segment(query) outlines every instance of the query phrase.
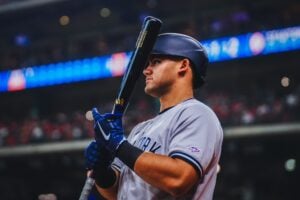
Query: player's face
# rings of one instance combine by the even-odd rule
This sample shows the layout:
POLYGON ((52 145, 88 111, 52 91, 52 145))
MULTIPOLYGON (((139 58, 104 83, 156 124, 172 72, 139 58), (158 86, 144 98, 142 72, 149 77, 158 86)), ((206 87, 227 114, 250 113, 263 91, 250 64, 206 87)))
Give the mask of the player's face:
POLYGON ((148 66, 144 69, 143 73, 145 76, 145 83, 146 81, 145 92, 148 94, 154 97, 158 97, 158 98, 167 93, 172 89, 172 87, 176 80, 177 76, 177 71, 176 69, 180 63, 180 60, 176 59, 158 56, 156 57, 157 56, 150 58, 149 61, 148 66))

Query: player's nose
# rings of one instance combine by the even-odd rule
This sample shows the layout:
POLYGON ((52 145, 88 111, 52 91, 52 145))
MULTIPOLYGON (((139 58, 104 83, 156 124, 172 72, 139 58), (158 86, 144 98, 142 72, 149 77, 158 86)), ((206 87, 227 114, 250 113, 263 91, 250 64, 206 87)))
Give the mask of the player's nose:
POLYGON ((143 71, 143 74, 146 76, 151 74, 152 73, 152 69, 150 65, 151 64, 148 64, 143 71))

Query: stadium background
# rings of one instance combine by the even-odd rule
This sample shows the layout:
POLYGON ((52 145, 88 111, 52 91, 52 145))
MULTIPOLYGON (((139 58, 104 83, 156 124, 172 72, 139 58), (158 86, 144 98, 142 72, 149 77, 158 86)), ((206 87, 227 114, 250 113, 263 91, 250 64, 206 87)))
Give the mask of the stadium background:
MULTIPOLYGON (((254 32, 300 26, 300 2, 295 0, 282 1, 278 0, 244 1, 231 0, 225 1, 217 0, 203 1, 189 0, 184 2, 177 0, 144 0, 140 1, 98 0, 83 1, 79 0, 0 0, 0 71, 23 69, 30 67, 112 54, 132 50, 143 18, 149 14, 161 18, 164 23, 162 32, 180 32, 193 36, 200 41, 254 32)), ((195 95, 214 109, 220 119, 225 131, 225 138, 214 200, 255 200, 270 199, 274 200, 299 199, 298 189, 300 153, 300 112, 299 45, 297 50, 210 63, 206 86, 195 95)), ((55 193, 60 200, 78 199, 85 179, 83 151, 85 146, 92 138, 92 124, 84 119, 84 113, 96 104, 104 111, 109 112, 120 82, 120 76, 44 87, 0 93, 0 200, 27 200, 37 199, 38 195, 44 193, 55 193)), ((141 78, 125 118, 125 126, 127 133, 137 122, 154 116, 158 109, 157 102, 143 94, 143 81, 141 78)), ((0 76, 0 82, 5 80, 0 76)))

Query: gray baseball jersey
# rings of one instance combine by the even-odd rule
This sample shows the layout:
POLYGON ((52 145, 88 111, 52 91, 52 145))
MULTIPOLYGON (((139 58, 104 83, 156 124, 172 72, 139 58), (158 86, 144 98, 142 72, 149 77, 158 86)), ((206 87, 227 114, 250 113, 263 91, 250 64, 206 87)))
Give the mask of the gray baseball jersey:
POLYGON ((174 198, 169 194, 147 183, 119 160, 115 159, 113 166, 119 170, 120 174, 118 194, 118 199, 125 200, 131 199, 146 200, 190 199, 197 200, 210 200, 212 199, 215 186, 217 173, 217 166, 220 158, 223 136, 223 132, 219 121, 213 111, 207 106, 195 99, 189 99, 159 114, 154 118, 139 124, 133 129, 128 138, 128 141, 135 146, 143 150, 175 158, 179 158, 191 164, 199 173, 201 178, 195 186, 186 195, 179 198, 174 198))

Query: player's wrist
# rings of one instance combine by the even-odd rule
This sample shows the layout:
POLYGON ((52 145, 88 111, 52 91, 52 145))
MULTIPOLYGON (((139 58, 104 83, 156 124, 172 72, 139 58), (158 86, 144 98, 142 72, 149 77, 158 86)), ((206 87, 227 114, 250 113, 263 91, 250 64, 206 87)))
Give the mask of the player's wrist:
POLYGON ((119 146, 116 152, 116 157, 117 157, 125 164, 130 168, 133 170, 134 170, 134 166, 138 158, 143 152, 142 150, 132 145, 126 140, 119 145, 119 146))
POLYGON ((114 170, 109 166, 103 167, 105 166, 102 166, 95 169, 93 171, 92 177, 94 178, 97 185, 102 188, 108 188, 115 184, 116 179, 116 175, 114 170))

